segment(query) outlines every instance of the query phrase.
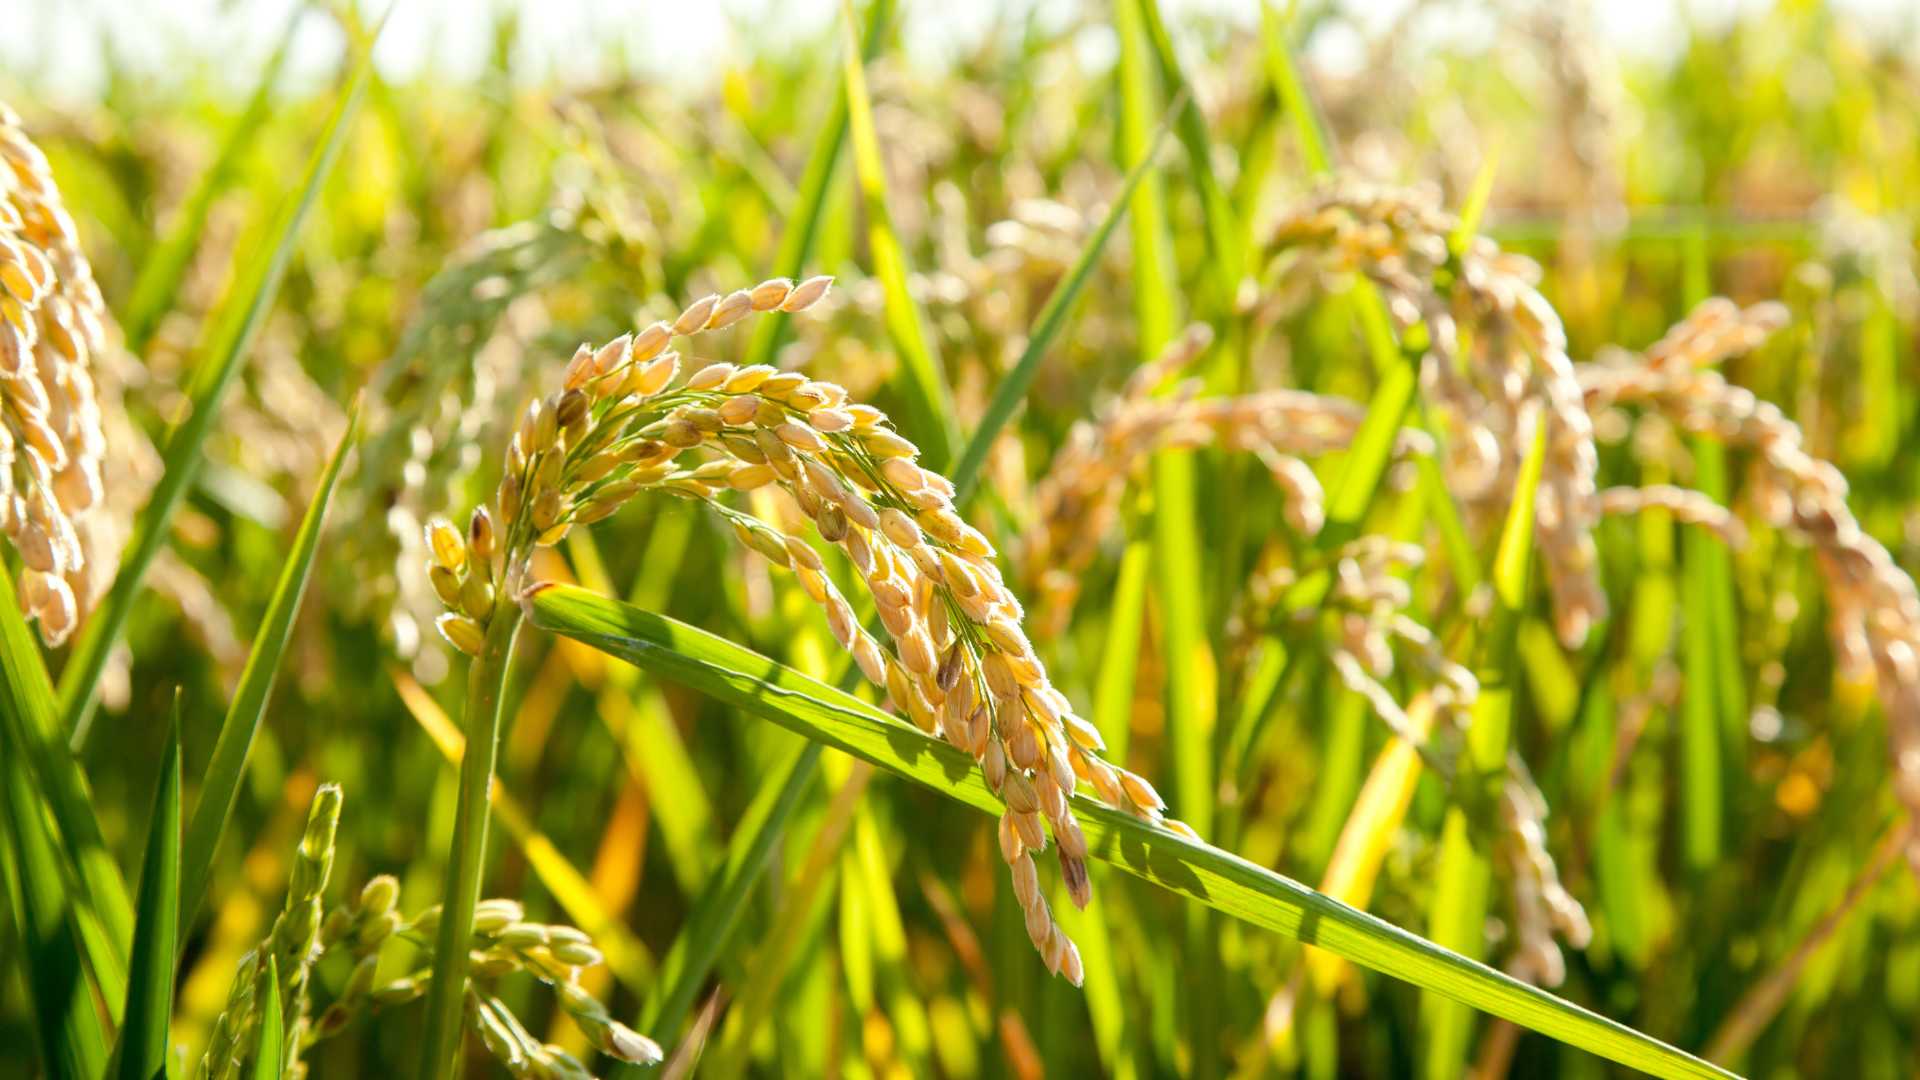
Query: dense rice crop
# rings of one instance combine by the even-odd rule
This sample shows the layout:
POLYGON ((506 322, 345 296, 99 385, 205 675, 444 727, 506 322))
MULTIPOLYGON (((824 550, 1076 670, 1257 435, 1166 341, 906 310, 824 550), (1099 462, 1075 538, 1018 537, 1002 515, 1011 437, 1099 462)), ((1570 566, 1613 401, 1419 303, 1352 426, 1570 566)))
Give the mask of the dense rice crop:
POLYGON ((1220 18, 1137 0, 1006 11, 934 66, 908 52, 919 4, 838 6, 801 40, 743 45, 713 80, 655 78, 612 47, 550 77, 521 70, 517 20, 492 16, 493 63, 475 78, 384 72, 371 59, 385 24, 340 4, 302 6, 262 71, 109 77, 77 100, 41 72, 0 73, 0 1022, 0 1076, 711 1075, 1910 1075, 1920 1069, 1920 394, 1914 22, 1789 1, 1690 27, 1671 56, 1613 52, 1579 5, 1373 13, 1250 3, 1220 18), (286 60, 316 39, 339 46, 334 77, 303 86, 286 60))

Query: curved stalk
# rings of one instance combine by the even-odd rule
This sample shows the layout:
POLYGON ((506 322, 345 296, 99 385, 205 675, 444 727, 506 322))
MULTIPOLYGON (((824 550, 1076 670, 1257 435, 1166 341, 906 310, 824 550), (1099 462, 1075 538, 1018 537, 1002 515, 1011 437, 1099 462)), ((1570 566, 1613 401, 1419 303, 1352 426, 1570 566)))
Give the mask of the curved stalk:
POLYGON ((462 759, 457 811, 432 978, 428 994, 421 1077, 450 1079, 457 1070, 472 921, 480 893, 490 811, 489 800, 502 726, 505 681, 522 616, 519 604, 503 596, 489 621, 484 647, 469 666, 466 708, 466 752, 462 759))

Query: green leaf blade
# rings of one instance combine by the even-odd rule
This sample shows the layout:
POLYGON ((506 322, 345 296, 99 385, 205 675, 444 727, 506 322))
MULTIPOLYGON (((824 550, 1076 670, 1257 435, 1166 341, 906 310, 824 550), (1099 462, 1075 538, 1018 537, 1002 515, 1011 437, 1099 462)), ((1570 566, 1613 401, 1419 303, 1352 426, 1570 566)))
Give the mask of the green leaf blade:
POLYGON ((361 409, 356 404, 343 435, 310 502, 253 643, 239 683, 222 724, 187 833, 179 903, 180 935, 184 939, 205 897, 219 844, 236 802, 252 744, 259 729, 311 573, 331 499, 345 461, 356 440, 361 409))
POLYGON ((180 699, 176 692, 170 729, 163 752, 140 877, 124 1022, 121 1029, 116 1075, 123 1080, 148 1080, 166 1073, 168 1022, 172 1011, 181 871, 181 820, 180 699))
MULTIPOLYGON (((952 460, 960 441, 944 368, 927 333, 925 318, 910 290, 907 254, 893 223, 883 159, 850 0, 843 0, 845 32, 844 87, 853 145, 855 173, 866 216, 869 253, 883 293, 883 320, 901 362, 900 374, 916 436, 920 438, 927 467, 941 472, 952 460)), ((889 1, 875 3, 875 17, 885 19, 889 1)))
POLYGON ((261 1014, 260 1038, 256 1050, 252 1075, 255 1080, 281 1080, 285 1061, 283 1009, 280 996, 277 958, 268 954, 265 982, 265 993, 261 1014))
MULTIPOLYGON (((1074 800, 1093 857, 1245 921, 1330 950, 1349 959, 1645 1072, 1668 1077, 1716 1077, 1729 1075, 1706 1062, 1315 892, 1304 885, 1203 843, 1196 843, 1086 800, 1074 800)), ((986 787, 974 763, 961 752, 846 694, 699 629, 573 587, 546 584, 529 597, 532 622, 857 757, 985 812, 998 813, 1002 806, 986 787)))
POLYGON ((1150 172, 1151 164, 1166 130, 1164 124, 1148 151, 1133 168, 1101 223, 1097 226, 1064 278, 1057 284, 1037 317, 1024 351, 997 389, 962 453, 952 475, 958 502, 970 497, 994 440, 1020 407, 1050 347, 1063 328, 1073 306, 1144 176, 1150 172))
POLYGON ((20 789, 13 793, 37 811, 19 820, 20 841, 37 850, 42 839, 51 862, 38 872, 24 899, 30 901, 44 889, 55 887, 72 926, 76 943, 114 1022, 125 999, 127 952, 133 926, 132 905, 116 859, 104 840, 87 781, 76 758, 68 752, 54 705, 53 690, 35 636, 22 617, 11 578, 0 565, 0 719, 4 719, 10 756, 21 771, 9 784, 20 789))

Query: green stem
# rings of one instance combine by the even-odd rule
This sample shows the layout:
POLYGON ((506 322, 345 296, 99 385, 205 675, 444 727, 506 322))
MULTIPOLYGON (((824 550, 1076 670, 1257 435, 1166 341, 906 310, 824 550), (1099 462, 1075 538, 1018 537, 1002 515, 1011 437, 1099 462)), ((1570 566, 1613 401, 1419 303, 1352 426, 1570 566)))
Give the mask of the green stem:
POLYGON ((447 1079, 456 1075, 462 1025, 462 990, 466 983, 472 922, 480 893, 490 811, 489 799, 501 733, 505 682, 523 613, 517 602, 505 597, 496 605, 481 652, 471 661, 466 709, 466 751, 462 759, 458 805, 428 1000, 421 1077, 447 1079))

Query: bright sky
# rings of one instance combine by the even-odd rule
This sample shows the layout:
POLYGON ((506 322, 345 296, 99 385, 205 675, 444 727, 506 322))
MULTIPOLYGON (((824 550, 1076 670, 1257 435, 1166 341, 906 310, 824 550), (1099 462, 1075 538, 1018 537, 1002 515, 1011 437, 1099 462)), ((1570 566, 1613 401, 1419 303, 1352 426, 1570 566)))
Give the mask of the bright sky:
MULTIPOLYGON (((839 0, 401 0, 378 51, 383 72, 398 77, 432 67, 460 77, 480 70, 488 53, 491 18, 473 13, 509 9, 519 12, 523 44, 516 68, 522 78, 538 78, 573 66, 589 77, 610 43, 631 57, 636 68, 662 76, 700 80, 724 68, 756 42, 819 41, 811 34, 838 16, 839 0)), ((228 60, 234 87, 246 87, 299 0, 6 0, 8 8, 23 3, 25 11, 9 11, 0 41, 0 86, 23 80, 37 92, 75 100, 95 92, 108 61, 100 42, 110 41, 115 62, 160 77, 183 57, 228 60)), ((1626 52, 1657 56, 1674 50, 1689 18, 1708 25, 1725 23, 1741 11, 1764 7, 1771 0, 1596 0, 1597 24, 1611 45, 1626 52)), ((999 9, 1059 20, 1099 0, 905 0, 907 45, 913 56, 930 62, 979 35, 999 9)), ((1422 16, 1424 32, 1450 39, 1483 40, 1490 22, 1484 3, 1442 2, 1422 16)), ((1839 6, 1920 47, 1920 19, 1911 0, 1839 0, 1839 6)), ((340 44, 323 19, 310 19, 295 48, 295 78, 319 79, 333 68, 340 44)), ((1191 13, 1210 12, 1253 24, 1260 0, 1162 0, 1171 22, 1191 13)), ((1309 45, 1314 62, 1338 65, 1357 49, 1357 36, 1335 32, 1320 35, 1309 45)), ((1364 24, 1383 24, 1411 0, 1343 0, 1342 6, 1364 24)), ((369 11, 387 0, 356 0, 369 11)))

